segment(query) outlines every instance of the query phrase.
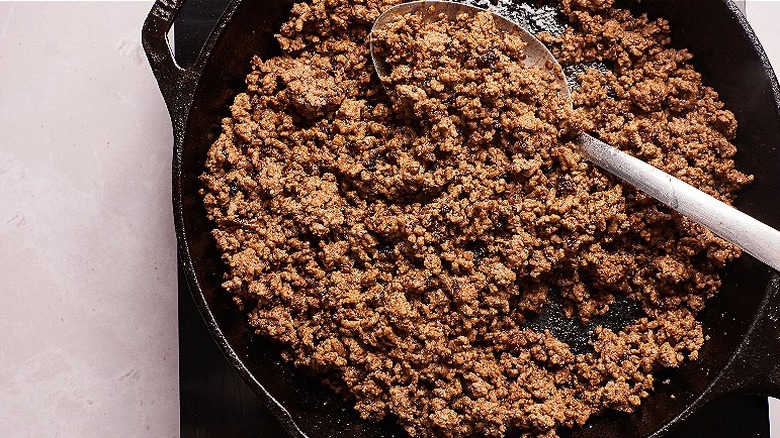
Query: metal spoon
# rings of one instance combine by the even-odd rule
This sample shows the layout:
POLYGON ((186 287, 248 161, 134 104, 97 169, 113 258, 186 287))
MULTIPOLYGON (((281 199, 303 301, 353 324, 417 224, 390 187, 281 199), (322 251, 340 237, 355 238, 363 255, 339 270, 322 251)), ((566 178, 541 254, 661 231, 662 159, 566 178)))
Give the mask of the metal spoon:
MULTIPOLYGON (((580 151, 591 162, 715 233, 776 270, 780 270, 780 232, 672 176, 583 132, 579 138, 580 151)), ((373 63, 380 78, 389 76, 390 70, 384 59, 378 58, 374 49, 374 32, 392 22, 398 17, 422 10, 430 22, 438 21, 438 15, 442 13, 452 20, 464 13, 473 15, 484 10, 469 5, 447 1, 425 0, 400 4, 385 11, 377 19, 372 27, 370 45, 373 63), (434 7, 435 14, 425 12, 428 7, 434 7)), ((560 65, 544 44, 521 26, 493 12, 495 24, 500 31, 518 35, 526 44, 524 66, 554 69, 558 80, 554 85, 560 87, 561 92, 571 103, 571 94, 560 65)))

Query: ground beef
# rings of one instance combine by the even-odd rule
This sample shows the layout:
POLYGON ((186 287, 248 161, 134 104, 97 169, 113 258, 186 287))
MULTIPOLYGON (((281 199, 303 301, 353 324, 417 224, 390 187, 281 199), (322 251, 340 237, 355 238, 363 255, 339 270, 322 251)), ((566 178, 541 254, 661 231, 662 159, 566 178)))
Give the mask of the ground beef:
POLYGON ((205 207, 216 226, 213 233, 227 267, 224 287, 247 314, 256 333, 282 346, 284 358, 322 377, 337 392, 350 399, 363 417, 376 420, 392 415, 412 436, 501 436, 513 429, 526 436, 555 436, 558 427, 574 427, 606 409, 632 412, 653 388, 653 371, 696 358, 703 341, 702 326, 694 317, 720 286, 718 270, 739 254, 738 249, 583 160, 573 139, 583 129, 727 202, 750 178, 733 167, 735 120, 690 64, 691 54, 670 47, 668 23, 614 8, 610 0, 561 0, 557 5, 570 23, 561 35, 540 35, 564 65, 606 62, 611 69, 587 69, 578 75, 573 110, 554 87, 554 72, 522 67, 523 43, 497 31, 489 14, 426 23, 417 14, 392 24, 392 31, 376 35, 377 50, 393 72, 381 83, 374 73, 368 50, 368 33, 375 18, 398 0, 316 0, 295 5, 277 37, 283 53, 270 59, 253 58, 246 92, 237 95, 217 141, 210 148, 202 178, 205 207), (607 312, 617 299, 639 303, 644 315, 618 331, 596 326, 589 348, 581 352, 528 322, 551 302, 561 303, 565 315, 584 325, 607 312))

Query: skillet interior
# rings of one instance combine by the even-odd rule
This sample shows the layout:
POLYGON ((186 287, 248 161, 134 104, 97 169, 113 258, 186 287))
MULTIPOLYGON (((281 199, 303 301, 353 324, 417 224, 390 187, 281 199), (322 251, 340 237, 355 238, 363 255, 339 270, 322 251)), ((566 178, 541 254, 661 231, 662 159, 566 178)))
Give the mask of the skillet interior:
MULTIPOLYGON (((219 120, 226 115, 232 96, 243 90, 249 60, 255 53, 267 58, 278 52, 273 35, 285 19, 292 2, 287 0, 247 1, 239 5, 210 54, 194 97, 180 156, 179 197, 176 214, 180 216, 192 268, 200 290, 194 292, 202 311, 210 312, 216 323, 207 320, 223 347, 234 352, 233 362, 252 387, 265 399, 266 393, 286 409, 294 423, 286 422, 289 429, 299 429, 311 436, 404 436, 390 421, 379 425, 361 421, 351 407, 326 390, 316 381, 280 362, 276 351, 265 342, 252 340, 243 318, 225 297, 220 288, 224 268, 209 232, 213 225, 207 220, 198 190, 206 152, 220 130, 219 120)), ((740 169, 755 175, 757 181, 741 192, 737 207, 777 228, 780 208, 768 201, 768 194, 780 193, 779 153, 774 146, 780 139, 780 118, 771 79, 766 73, 755 42, 745 32, 727 0, 656 0, 639 5, 652 15, 661 14, 672 22, 674 45, 692 50, 696 68, 704 74, 706 82, 715 88, 741 123, 736 142, 740 150, 737 160, 740 169)), ((635 414, 607 414, 593 419, 587 428, 570 432, 570 436, 645 436, 661 428, 696 400, 716 377, 743 337, 763 296, 769 276, 767 268, 746 255, 727 270, 720 296, 709 303, 701 317, 711 338, 701 351, 701 358, 661 377, 671 379, 670 385, 657 385, 656 391, 635 414)), ((273 410, 285 416, 274 402, 269 400, 273 410)))

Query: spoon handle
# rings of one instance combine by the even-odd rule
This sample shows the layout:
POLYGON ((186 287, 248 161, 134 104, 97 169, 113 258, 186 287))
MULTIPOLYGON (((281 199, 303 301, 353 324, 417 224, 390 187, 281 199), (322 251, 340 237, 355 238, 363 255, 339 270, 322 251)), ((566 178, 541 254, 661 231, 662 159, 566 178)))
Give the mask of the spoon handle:
POLYGON ((586 157, 597 166, 609 172, 692 220, 704 226, 722 238, 738 246, 743 250, 776 270, 780 271, 780 232, 678 179, 587 134, 581 134, 580 141, 581 148, 586 157))

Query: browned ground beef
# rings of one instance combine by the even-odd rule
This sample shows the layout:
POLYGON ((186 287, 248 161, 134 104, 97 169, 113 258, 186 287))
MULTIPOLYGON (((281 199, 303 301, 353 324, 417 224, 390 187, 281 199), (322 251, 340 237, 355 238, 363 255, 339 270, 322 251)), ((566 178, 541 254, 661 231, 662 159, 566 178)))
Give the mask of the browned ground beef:
POLYGON ((564 65, 606 60, 612 71, 587 70, 579 76, 573 111, 554 89, 550 71, 521 68, 522 42, 495 31, 490 15, 424 25, 415 15, 394 24, 391 32, 377 36, 377 48, 394 70, 383 87, 374 73, 368 50, 368 31, 379 14, 397 0, 314 0, 295 5, 278 38, 283 54, 270 59, 253 58, 246 91, 237 96, 218 140, 211 147, 202 179, 204 200, 227 268, 225 286, 258 334, 283 346, 284 358, 320 375, 329 386, 351 400, 364 418, 379 419, 391 414, 413 436, 501 436, 510 428, 532 436, 555 436, 557 427, 579 425, 606 408, 632 412, 653 388, 653 371, 696 358, 704 339, 696 314, 721 285, 717 271, 740 251, 586 162, 572 141, 581 128, 727 202, 750 178, 733 167, 735 119, 690 65, 688 52, 670 48, 668 23, 612 8, 609 0, 561 0, 559 6, 571 24, 561 36, 541 35, 564 65), (617 296, 639 302, 646 315, 618 332, 597 327, 590 351, 576 352, 549 332, 535 331, 526 321, 552 300, 562 301, 565 314, 584 323, 607 311, 617 296))

